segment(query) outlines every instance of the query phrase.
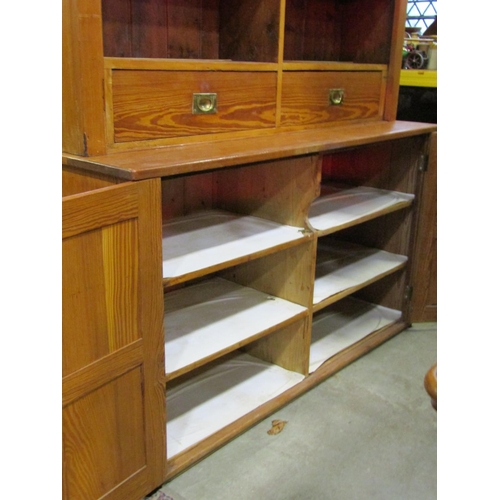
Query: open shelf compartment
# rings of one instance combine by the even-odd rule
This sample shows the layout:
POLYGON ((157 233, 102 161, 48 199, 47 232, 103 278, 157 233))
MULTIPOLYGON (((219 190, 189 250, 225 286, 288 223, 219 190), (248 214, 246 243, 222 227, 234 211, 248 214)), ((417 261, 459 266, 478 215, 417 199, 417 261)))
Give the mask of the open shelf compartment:
POLYGON ((331 241, 327 243, 323 240, 319 240, 318 245, 313 301, 314 309, 318 310, 324 306, 342 298, 351 293, 405 266, 408 259, 406 255, 399 255, 382 250, 342 241, 331 241))
POLYGON ((365 186, 360 186, 349 188, 343 188, 332 186, 323 187, 328 191, 313 202, 309 214, 309 221, 312 227, 318 231, 320 235, 328 234, 391 212, 410 206, 414 199, 415 195, 365 186))
POLYGON ((235 349, 296 319, 307 314, 307 308, 251 288, 242 286, 221 278, 215 277, 165 295, 165 318, 164 323, 165 339, 166 373, 168 378, 184 373, 193 367, 235 349))
POLYGON ((247 354, 233 353, 201 370, 193 377, 180 383, 167 386, 167 457, 171 458, 193 446, 301 382, 305 377, 299 374, 261 360, 247 354))
POLYGON ((403 315, 400 311, 366 302, 352 297, 348 297, 315 314, 313 319, 309 369, 310 373, 314 372, 327 360, 371 334, 400 320, 403 315))
POLYGON ((163 248, 163 278, 172 281, 176 278, 189 277, 205 269, 207 273, 236 263, 242 259, 247 259, 250 255, 258 256, 271 249, 289 244, 300 240, 305 237, 300 228, 281 224, 268 220, 252 216, 240 215, 220 210, 208 210, 173 219, 163 224, 162 232, 163 248))
POLYGON ((251 61, 277 61, 280 12, 280 0, 242 0, 235 2, 228 0, 211 0, 207 2, 196 0, 185 0, 181 2, 172 0, 130 0, 126 2, 119 0, 102 0, 103 38, 104 56, 119 57, 184 59, 251 61))

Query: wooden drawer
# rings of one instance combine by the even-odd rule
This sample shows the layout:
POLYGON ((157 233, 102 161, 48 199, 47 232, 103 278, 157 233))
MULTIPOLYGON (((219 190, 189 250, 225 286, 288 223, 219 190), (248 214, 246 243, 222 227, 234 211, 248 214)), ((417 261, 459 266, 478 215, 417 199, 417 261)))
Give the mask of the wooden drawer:
POLYGON ((306 126, 337 121, 343 121, 374 118, 381 117, 383 109, 383 98, 384 80, 382 71, 286 71, 283 75, 282 106, 281 111, 281 125, 285 126, 302 125, 306 126), (341 104, 330 104, 329 89, 343 89, 343 100, 341 104))
POLYGON ((146 140, 239 131, 275 127, 276 113, 276 96, 277 76, 275 72, 222 71, 168 71, 112 70, 112 121, 114 142, 119 143, 146 140), (217 113, 193 114, 193 93, 217 93, 217 113))

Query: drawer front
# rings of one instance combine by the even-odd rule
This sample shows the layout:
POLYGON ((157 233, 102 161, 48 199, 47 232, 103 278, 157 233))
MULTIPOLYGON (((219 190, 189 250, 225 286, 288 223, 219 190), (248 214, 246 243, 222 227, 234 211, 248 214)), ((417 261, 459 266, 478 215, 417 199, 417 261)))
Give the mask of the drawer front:
POLYGON ((275 127, 276 113, 276 93, 277 77, 275 72, 243 72, 189 71, 160 71, 114 70, 112 77, 112 92, 114 141, 118 143, 156 139, 228 132, 275 127), (193 94, 216 94, 216 112, 200 113, 193 112, 193 94))
POLYGON ((282 104, 281 113, 281 125, 286 126, 301 125, 305 126, 332 122, 374 118, 382 116, 384 79, 382 71, 286 71, 283 76, 282 104), (330 99, 330 90, 343 89, 343 101, 339 104, 331 104, 330 99))

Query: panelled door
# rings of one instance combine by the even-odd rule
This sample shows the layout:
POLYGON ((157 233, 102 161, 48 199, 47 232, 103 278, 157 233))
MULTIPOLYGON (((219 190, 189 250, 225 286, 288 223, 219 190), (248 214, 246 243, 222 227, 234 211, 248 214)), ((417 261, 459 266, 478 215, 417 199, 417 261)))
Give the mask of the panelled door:
POLYGON ((163 302, 161 267, 161 221, 160 180, 156 179, 121 184, 63 198, 62 262, 63 268, 63 384, 63 497, 68 500, 115 499, 140 499, 161 483, 164 476, 166 459, 165 442, 165 392, 161 381, 164 375, 163 302))

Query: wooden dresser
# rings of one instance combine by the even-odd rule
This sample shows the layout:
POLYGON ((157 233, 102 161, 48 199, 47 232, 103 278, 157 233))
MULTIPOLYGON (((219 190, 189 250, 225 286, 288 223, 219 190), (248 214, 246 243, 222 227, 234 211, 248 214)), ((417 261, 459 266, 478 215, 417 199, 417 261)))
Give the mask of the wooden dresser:
POLYGON ((395 121, 406 2, 398 0, 184 0, 63 0, 63 492, 65 500, 139 499, 198 460, 409 325, 414 255, 421 191, 435 125, 395 121))

